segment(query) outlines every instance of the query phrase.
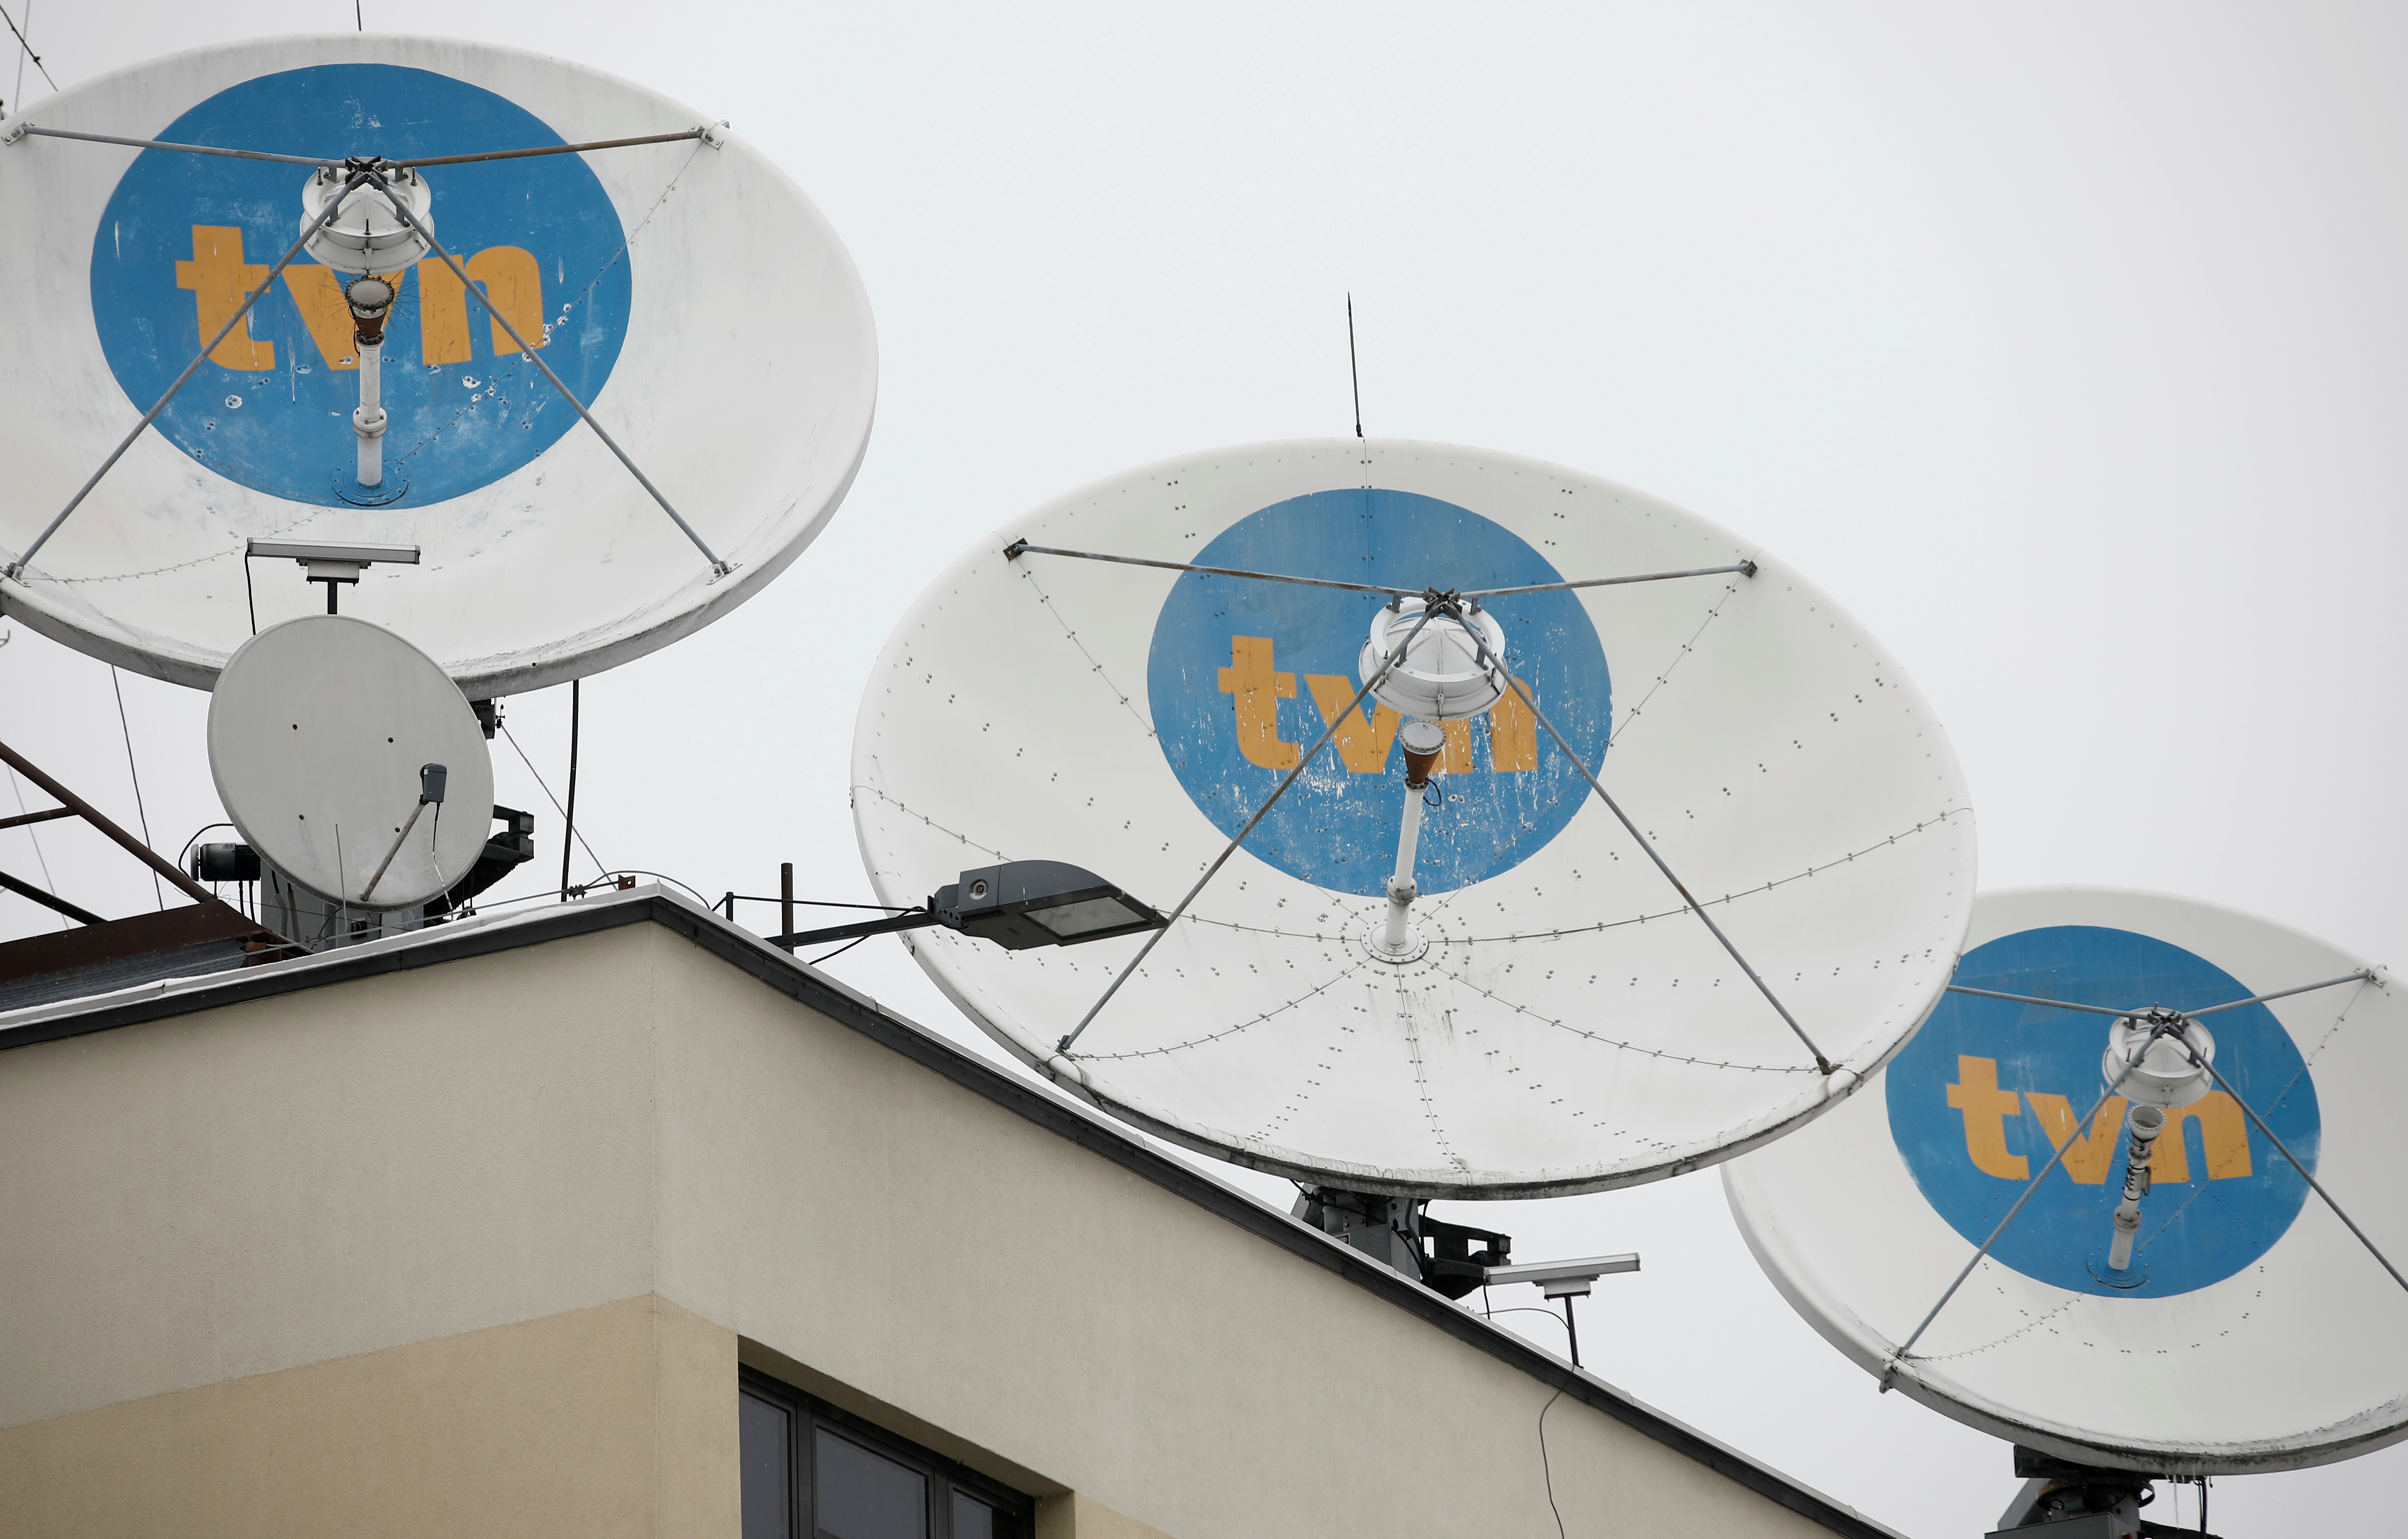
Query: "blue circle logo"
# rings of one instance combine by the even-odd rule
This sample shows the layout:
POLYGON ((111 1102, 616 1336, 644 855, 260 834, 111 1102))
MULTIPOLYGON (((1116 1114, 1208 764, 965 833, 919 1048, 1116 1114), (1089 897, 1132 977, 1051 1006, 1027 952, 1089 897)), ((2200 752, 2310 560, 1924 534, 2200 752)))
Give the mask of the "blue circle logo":
MULTIPOLYGON (((2086 1131, 2077 1126, 2105 1088, 2100 1068, 2110 1018, 1949 993, 1885 1073, 1890 1133, 1926 1199, 1969 1243, 1982 1244, 2060 1145, 2067 1151, 1990 1252, 2020 1274, 2069 1290, 2111 1296, 2168 1297, 2204 1288, 2253 1265, 2288 1230, 2309 1192, 2305 1181, 2221 1089, 2190 1106, 2171 1109, 2156 1147, 2129 1275, 2147 1275, 2138 1288, 2101 1282, 2125 1177, 2127 1102, 2111 1096, 2086 1131)), ((2028 931, 1992 941, 1965 955, 1953 980, 1964 986, 2098 1005, 2195 1009, 2249 997, 2252 990, 2204 959, 2165 942, 2119 930, 2069 925, 2028 931)), ((2263 1005, 2217 1013, 2203 1022, 2216 1040, 2215 1067, 2301 1161, 2315 1166, 2321 1128, 2314 1079, 2288 1033, 2263 1005)))
MULTIPOLYGON (((1391 706, 1347 709, 1361 684, 1357 661, 1381 598, 1264 580, 1182 574, 1156 620, 1147 673, 1155 733, 1170 767, 1199 810, 1233 837, 1334 720, 1333 738, 1248 839, 1245 848, 1283 872, 1334 891, 1379 896, 1393 865, 1406 793, 1395 741, 1401 720, 1391 706)), ((1323 492, 1276 504, 1240 520, 1193 558, 1199 564, 1405 588, 1486 589, 1565 580, 1548 562, 1517 535, 1465 508, 1416 493, 1370 489, 1323 492)), ((1414 872, 1422 893, 1439 894, 1505 873, 1545 846, 1572 819, 1588 793, 1582 776, 1512 694, 1482 720, 1447 723, 1440 803, 1425 813, 1414 872)), ((1600 766, 1611 725, 1610 678, 1598 634, 1573 592, 1502 597, 1487 606, 1505 630, 1507 665, 1591 767, 1600 766)))
MULTIPOLYGON (((291 264, 155 421, 158 430, 193 458, 237 483, 294 502, 329 506, 364 501, 429 504, 479 490, 528 463, 575 424, 578 417, 452 272, 433 256, 402 272, 381 357, 386 486, 375 493, 356 486, 358 365, 338 276, 303 253, 291 264)), ((138 410, 148 410, 298 236, 305 167, 146 150, 122 178, 94 235, 91 287, 95 323, 110 369, 138 410)), ((609 378, 627 335, 630 288, 624 230, 596 177, 578 155, 563 155, 430 168, 435 232, 475 283, 580 397, 590 403, 609 378)), ((163 140, 311 156, 378 154, 395 159, 554 145, 566 142, 532 114, 487 91, 435 73, 384 64, 335 64, 264 76, 215 94, 160 131, 163 140)))

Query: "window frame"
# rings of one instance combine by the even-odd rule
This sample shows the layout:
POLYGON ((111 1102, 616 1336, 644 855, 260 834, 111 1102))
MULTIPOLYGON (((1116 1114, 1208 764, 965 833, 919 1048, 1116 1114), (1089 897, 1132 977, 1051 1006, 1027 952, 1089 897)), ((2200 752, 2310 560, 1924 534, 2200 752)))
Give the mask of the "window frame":
POLYGON ((817 1430, 824 1428, 924 1476, 927 1539, 953 1539, 953 1493, 957 1489, 996 1513, 996 1539, 1031 1539, 1034 1530, 1035 1499, 954 1461, 944 1457, 827 1402, 749 1366, 739 1365, 738 1389, 739 1397, 748 1393, 788 1412, 788 1488, 787 1539, 834 1539, 817 1524, 817 1430))

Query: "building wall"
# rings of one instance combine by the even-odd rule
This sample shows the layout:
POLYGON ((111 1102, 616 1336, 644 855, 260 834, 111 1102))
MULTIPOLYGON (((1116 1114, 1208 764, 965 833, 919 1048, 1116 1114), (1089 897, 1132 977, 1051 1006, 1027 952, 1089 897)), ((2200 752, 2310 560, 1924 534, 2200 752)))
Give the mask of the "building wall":
POLYGON ((0 1530, 59 1535, 385 1532, 354 1516, 371 1504, 393 1532, 735 1534, 734 1369, 738 1355, 1039 1496, 1047 1539, 1554 1532, 1546 1478, 1571 1533, 1817 1534, 1807 1519, 1348 1281, 801 1004, 657 924, 637 925, 0 1052, 0 1530), (130 1457, 141 1479, 103 1475, 130 1457))
POLYGON ((0 1432, 0 1513, 11 1536, 247 1536, 251 1539, 508 1539, 553 1534, 606 1539, 723 1539, 738 1533, 734 1333, 650 1296, 110 1404, 0 1432))

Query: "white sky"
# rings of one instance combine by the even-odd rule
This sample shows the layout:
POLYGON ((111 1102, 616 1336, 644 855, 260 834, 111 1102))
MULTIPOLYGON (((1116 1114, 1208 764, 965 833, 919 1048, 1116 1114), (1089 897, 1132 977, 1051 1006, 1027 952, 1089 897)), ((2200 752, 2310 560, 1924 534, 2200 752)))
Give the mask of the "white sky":
MULTIPOLYGON (((881 418, 859 485, 823 539, 769 591, 704 634, 586 684, 580 824, 603 860, 666 872, 705 891, 772 891, 784 857, 810 896, 867 898, 845 805, 850 724, 869 661, 911 597, 955 553, 1060 490, 1155 457, 1232 442, 1349 431, 1342 293, 1355 293, 1369 430, 1526 452, 1613 477, 1679 502, 1792 558, 1882 636, 1936 704, 1972 779, 1986 888, 2077 880, 2157 888, 2264 913, 2376 959, 2408 962, 2400 763, 2408 613, 2399 600, 2408 394, 2408 95, 2398 89, 2408 12, 2383 5, 1290 7, 681 7, 366 0, 367 22, 556 51, 676 95, 764 146, 824 207, 861 264, 882 329, 881 418)), ((1512 1231, 1527 1258, 1639 1248, 1647 1271, 1606 1283, 1583 1316, 1589 1364, 1609 1380, 1915 1534, 1981 1533, 2014 1489, 2004 1446, 1873 1387, 1792 1316, 1745 1255, 1710 1174, 1626 1193, 1449 1213, 1512 1231)), ((0 735, 131 825, 137 817, 108 668, 0 621, 0 735)), ((182 47, 351 24, 349 3, 34 1, 30 36, 62 87, 182 47)), ((2394 1525, 2406 1448, 2323 1471, 2218 1482, 2214 1527, 2238 1536, 2394 1525)), ((219 816, 201 746, 206 696, 128 676, 122 692, 151 834, 165 850, 219 816)), ((0 834, 0 866, 112 915, 152 904, 148 876, 68 824, 0 834)), ((891 942, 853 950, 832 970, 896 1008, 987 1051, 891 942)), ((557 791, 566 760, 566 691, 511 701, 509 723, 557 791)), ((559 822, 506 744, 496 744, 499 800, 543 809, 538 866, 557 876, 559 822)), ((0 938, 48 928, 43 910, 0 896, 0 938)))

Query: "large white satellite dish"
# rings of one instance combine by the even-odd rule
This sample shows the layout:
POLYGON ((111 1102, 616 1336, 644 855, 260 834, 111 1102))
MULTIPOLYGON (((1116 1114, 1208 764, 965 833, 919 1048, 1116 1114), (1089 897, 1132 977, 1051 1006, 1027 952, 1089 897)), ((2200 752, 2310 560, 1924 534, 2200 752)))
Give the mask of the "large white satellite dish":
POLYGON ((1732 1209, 1756 1256, 1790 1302, 1841 1351, 1888 1384, 1961 1421, 2060 1458, 2131 1470, 2190 1475, 2276 1471, 2341 1460, 2408 1437, 2408 1291, 2389 1269, 2408 1252, 2408 1196, 2396 1090, 2408 1076, 2408 1005, 2382 975, 2320 940, 2216 906, 2157 894, 2059 887, 1983 896, 1960 966, 1954 991, 1865 1094, 1783 1143, 1724 1167, 1732 1209), (2110 1264, 2141 1101, 2126 1091, 2102 1102, 2101 1053, 2122 1012, 2154 1005, 2213 1030, 2212 1087, 2171 1112, 2153 1143, 2128 1264, 2110 1264))
POLYGON ((1713 1161, 1813 1118, 1904 1041, 1943 985, 1970 909, 1974 840, 1963 781, 1937 721, 1894 662, 1823 593, 1742 540, 1656 500, 1571 470, 1476 449, 1354 439, 1254 445, 1167 462, 1068 494, 956 561, 897 628, 871 677, 855 734, 854 813, 867 863, 885 902, 913 903, 963 870, 1025 857, 1074 862, 1168 914, 1284 781, 1295 781, 1168 931, 1068 948, 1006 951, 936 929, 917 933, 914 954, 954 1001, 1010 1050, 1078 1094, 1185 1146, 1269 1171, 1390 1196, 1538 1196, 1646 1181, 1713 1161), (1390 591, 1429 590, 1547 589, 1492 596, 1390 692, 1439 718, 1419 731, 1390 704, 1364 705, 1364 640, 1390 591), (1495 620, 1514 685, 1483 716, 1447 720, 1489 642, 1468 639, 1495 620), (1397 749, 1419 736, 1436 756, 1431 790, 1410 804, 1397 749), (1646 845, 1594 794, 1551 726, 1598 772, 1646 845), (1312 585, 1127 565, 1128 560, 1304 577, 1312 585), (1382 950, 1401 875, 1411 944, 1382 950), (1705 569, 1710 575, 1571 590, 1565 583, 1705 569), (1399 861, 1409 805, 1421 817, 1416 851, 1399 861), (1698 898, 1712 927, 1687 907, 1658 859, 1698 898))
POLYGON ((818 209, 766 158, 679 103, 561 60, 461 41, 346 34, 205 48, 97 78, 0 122, 0 265, 11 288, 0 313, 0 606, 40 631, 113 663, 202 689, 253 631, 317 606, 291 565, 246 563, 247 541, 418 546, 423 564, 372 568, 346 606, 423 646, 474 699, 560 683, 649 653, 725 613, 792 562, 841 501, 864 452, 873 409, 876 349, 867 296, 848 255, 818 209), (334 222, 280 273, 274 264, 320 213, 334 222), (93 137, 235 150, 250 159, 94 141, 93 137), (366 178, 379 165, 423 234, 366 178), (355 339, 389 326, 374 357, 355 339), (599 143, 587 152, 494 155, 599 143), (345 287, 381 260, 396 271, 345 287))
POLYGON ((220 799, 242 837, 269 866, 332 905, 370 912, 414 907, 447 891, 467 875, 485 845, 493 813, 493 777, 489 750, 469 703, 432 659, 396 635, 353 617, 320 615, 280 622, 237 648, 212 691, 208 724, 209 762, 220 799))

